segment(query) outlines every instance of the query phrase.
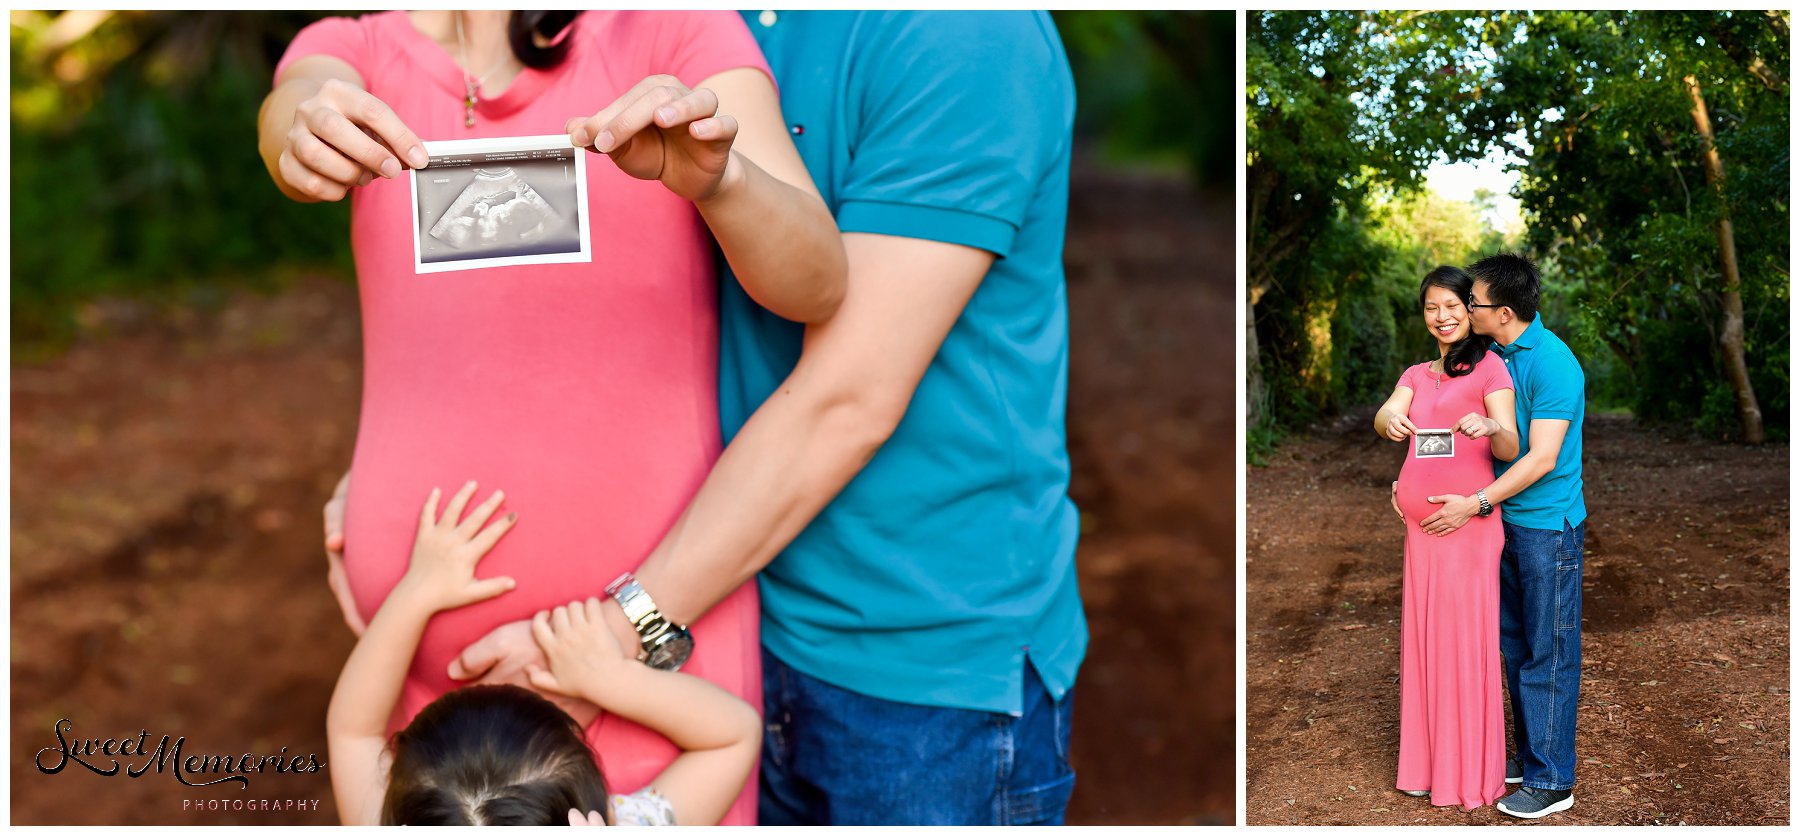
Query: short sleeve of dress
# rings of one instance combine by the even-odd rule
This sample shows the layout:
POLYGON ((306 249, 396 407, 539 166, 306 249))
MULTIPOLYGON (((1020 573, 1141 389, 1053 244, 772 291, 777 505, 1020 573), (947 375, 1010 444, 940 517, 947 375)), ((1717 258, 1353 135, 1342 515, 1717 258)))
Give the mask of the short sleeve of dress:
POLYGON ((328 55, 345 61, 366 79, 369 73, 371 49, 368 27, 360 20, 341 17, 332 17, 317 21, 303 28, 294 38, 276 66, 274 78, 278 80, 285 69, 300 58, 316 55, 328 55))
POLYGON ((1416 365, 1409 367, 1403 371, 1396 384, 1396 388, 1405 387, 1417 391, 1417 386, 1415 382, 1416 373, 1420 366, 1416 365))
POLYGON ((865 115, 852 140, 855 148, 841 182, 837 215, 841 231, 880 234, 958 244, 1006 256, 1043 181, 1068 151, 1074 108, 1074 83, 1061 44, 1045 12, 976 12, 871 12, 855 58, 850 108, 865 115))
POLYGON ((1482 394, 1484 398, 1496 391, 1514 389, 1513 381, 1505 363, 1496 355, 1489 353, 1477 364, 1477 371, 1482 373, 1486 376, 1483 382, 1482 394))
POLYGON ((690 87, 721 72, 742 67, 754 68, 773 78, 762 52, 740 15, 734 11, 649 12, 658 18, 657 36, 651 56, 652 71, 674 76, 690 87))
POLYGON ((625 795, 615 794, 610 797, 612 808, 612 824, 616 826, 672 826, 676 824, 674 812, 668 800, 654 789, 647 786, 638 791, 625 795))

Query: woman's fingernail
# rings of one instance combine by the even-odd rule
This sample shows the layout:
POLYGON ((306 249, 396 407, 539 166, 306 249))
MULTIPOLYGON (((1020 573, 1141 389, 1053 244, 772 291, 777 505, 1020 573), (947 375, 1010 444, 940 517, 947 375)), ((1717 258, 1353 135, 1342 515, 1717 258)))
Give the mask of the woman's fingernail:
POLYGON ((587 131, 584 127, 577 127, 571 134, 571 141, 574 146, 579 147, 587 147, 590 143, 590 138, 587 131))
POLYGON ((401 171, 401 164, 396 160, 391 158, 383 161, 380 166, 381 174, 385 177, 391 179, 397 176, 401 171))
POLYGON ((408 157, 414 168, 423 168, 427 166, 429 162, 429 156, 422 147, 415 146, 408 152, 408 157))
POLYGON ((602 130, 595 139, 593 145, 596 149, 604 152, 612 149, 614 142, 614 135, 608 130, 602 130))
POLYGON ((657 118, 663 122, 668 123, 672 123, 676 118, 676 111, 671 107, 664 106, 656 111, 657 118))

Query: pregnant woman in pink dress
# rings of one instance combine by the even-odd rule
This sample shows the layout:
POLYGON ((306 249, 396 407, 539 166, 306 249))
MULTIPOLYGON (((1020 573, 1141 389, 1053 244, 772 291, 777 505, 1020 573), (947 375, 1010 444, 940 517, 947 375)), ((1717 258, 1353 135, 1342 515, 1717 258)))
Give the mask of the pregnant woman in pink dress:
POLYGON ((1488 351, 1488 339, 1472 334, 1467 305, 1472 282, 1467 274, 1453 267, 1439 267, 1426 277, 1419 292, 1424 324, 1438 344, 1440 359, 1408 368, 1374 420, 1378 435, 1407 444, 1407 455, 1394 490, 1395 505, 1407 524, 1404 555, 1401 655, 1401 714, 1397 788, 1412 796, 1430 795, 1432 805, 1477 808, 1500 799, 1505 787, 1505 746, 1499 642, 1499 565, 1504 539, 1499 508, 1442 537, 1425 533, 1418 524, 1441 508, 1431 500, 1444 494, 1473 495, 1493 480, 1493 458, 1513 459, 1519 450, 1511 379, 1501 359, 1488 351))
MULTIPOLYGON (((555 12, 395 12, 318 22, 299 33, 280 64, 261 118, 262 154, 282 192, 300 200, 351 199, 351 234, 363 314, 364 396, 345 512, 344 578, 333 582, 353 626, 372 615, 405 571, 422 499, 437 485, 452 490, 470 480, 501 491, 521 522, 485 559, 482 574, 515 578, 514 591, 433 617, 423 634, 393 721, 396 728, 457 683, 447 671, 461 649, 496 627, 602 591, 654 547, 701 484, 721 449, 716 399, 717 343, 715 239, 753 297, 782 316, 811 322, 828 315, 842 294, 844 258, 836 227, 791 144, 761 53, 737 13, 585 12, 556 26, 519 26, 555 12), (413 267, 412 200, 403 168, 422 165, 418 141, 563 134, 597 151, 586 164, 592 263, 510 266, 420 275, 413 267), (640 119, 636 135, 614 136, 602 130, 613 117, 640 119), (715 92, 719 117, 704 107, 715 92)), ((683 668, 759 706, 758 619, 754 584, 746 584, 693 625, 694 655, 683 668)), ((672 743, 610 714, 586 729, 611 786, 641 787, 678 753, 672 743)), ((753 824, 756 779, 752 777, 724 824, 753 824)))

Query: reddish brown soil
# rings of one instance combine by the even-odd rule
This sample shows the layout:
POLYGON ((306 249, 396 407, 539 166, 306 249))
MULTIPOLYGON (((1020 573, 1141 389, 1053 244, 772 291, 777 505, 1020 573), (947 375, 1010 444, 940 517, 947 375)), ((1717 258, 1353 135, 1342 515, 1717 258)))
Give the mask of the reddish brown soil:
MULTIPOLYGON (((93 308, 90 337, 51 362, 12 369, 12 822, 20 824, 335 823, 326 774, 252 774, 248 786, 182 787, 171 771, 104 777, 72 763, 57 775, 42 774, 31 764, 63 717, 82 738, 186 737, 182 754, 324 754, 323 714, 335 676, 352 643, 323 581, 318 509, 351 454, 360 384, 358 302, 348 283, 311 278, 274 297, 238 295, 214 312, 155 312, 117 301, 93 308), (183 802, 221 800, 318 801, 317 811, 194 811, 183 802)), ((1085 531, 1079 559, 1093 642, 1078 686, 1073 760, 1080 776, 1069 819, 1079 823, 1230 822, 1232 802, 1232 350, 1232 215, 1227 204, 1202 204, 1166 180, 1086 176, 1077 188, 1068 253, 1073 338, 1069 430, 1085 531)))
MULTIPOLYGON (((1753 448, 1662 436, 1620 416, 1590 416, 1585 426, 1584 471, 1589 514, 1584 573, 1583 672, 1578 724, 1576 805, 1546 821, 1562 824, 1777 824, 1789 821, 1788 446, 1753 448)), ((1372 434, 1368 409, 1281 447, 1267 466, 1248 474, 1247 547, 1247 821, 1251 824, 1496 824, 1516 821, 1492 809, 1437 808, 1393 789, 1398 745, 1398 651, 1402 530, 1387 501, 1402 452, 1372 434)))

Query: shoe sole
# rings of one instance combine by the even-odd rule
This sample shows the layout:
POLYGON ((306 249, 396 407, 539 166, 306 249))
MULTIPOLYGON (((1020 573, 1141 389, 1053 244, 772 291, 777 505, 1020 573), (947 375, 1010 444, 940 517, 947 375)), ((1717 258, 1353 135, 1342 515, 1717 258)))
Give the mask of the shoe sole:
POLYGON ((1519 812, 1511 810, 1502 803, 1496 803, 1497 809, 1508 815, 1523 819, 1536 819, 1569 809, 1574 804, 1574 797, 1572 792, 1569 796, 1539 811, 1533 812, 1519 812))
POLYGON ((1516 777, 1510 777, 1505 778, 1505 784, 1522 784, 1523 779, 1522 776, 1516 777))
POLYGON ((1403 794, 1412 797, 1427 797, 1430 795, 1430 791, 1416 791, 1398 790, 1403 794))

